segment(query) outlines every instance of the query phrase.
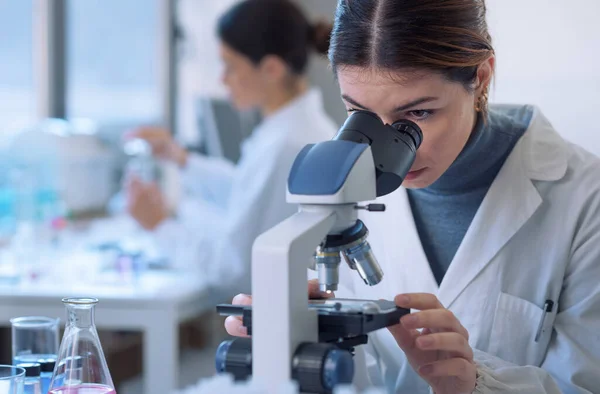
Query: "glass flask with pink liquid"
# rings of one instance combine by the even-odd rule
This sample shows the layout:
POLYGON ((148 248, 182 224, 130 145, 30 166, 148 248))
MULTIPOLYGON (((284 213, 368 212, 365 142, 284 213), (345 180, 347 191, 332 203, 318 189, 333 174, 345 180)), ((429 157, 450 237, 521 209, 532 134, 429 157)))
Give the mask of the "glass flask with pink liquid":
POLYGON ((94 310, 98 300, 94 298, 64 298, 63 302, 67 310, 67 326, 59 350, 58 358, 56 362, 50 387, 49 394, 116 394, 115 390, 102 349, 94 320, 94 310))

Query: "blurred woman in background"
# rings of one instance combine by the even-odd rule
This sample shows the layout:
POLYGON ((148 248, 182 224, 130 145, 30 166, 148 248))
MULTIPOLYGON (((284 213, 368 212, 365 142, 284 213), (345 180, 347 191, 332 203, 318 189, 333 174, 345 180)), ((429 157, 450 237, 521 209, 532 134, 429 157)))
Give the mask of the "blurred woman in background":
POLYGON ((128 137, 143 138, 150 143, 156 156, 177 163, 181 169, 184 189, 193 191, 205 183, 213 181, 225 184, 216 203, 209 204, 209 208, 180 212, 179 218, 170 218, 164 198, 156 185, 133 179, 128 183, 128 211, 144 228, 153 232, 166 253, 172 258, 182 255, 176 249, 192 250, 187 258, 217 285, 226 287, 235 283, 236 289, 242 288, 250 290, 250 266, 252 243, 257 236, 295 212, 296 206, 286 203, 287 176, 297 154, 305 145, 332 138, 337 130, 335 124, 325 113, 320 91, 309 86, 305 73, 311 52, 327 53, 331 28, 324 25, 312 26, 296 5, 289 1, 273 0, 248 0, 235 5, 219 19, 218 34, 221 44, 220 55, 224 63, 223 81, 235 106, 241 110, 258 108, 264 119, 243 144, 240 161, 237 166, 189 153, 175 142, 168 130, 153 128, 139 128, 128 137))

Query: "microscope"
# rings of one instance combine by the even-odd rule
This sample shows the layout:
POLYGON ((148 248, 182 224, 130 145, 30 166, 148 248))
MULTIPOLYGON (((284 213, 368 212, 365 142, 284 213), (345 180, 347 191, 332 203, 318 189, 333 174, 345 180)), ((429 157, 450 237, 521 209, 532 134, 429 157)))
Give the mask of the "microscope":
POLYGON ((372 112, 358 111, 350 115, 333 140, 306 146, 296 157, 288 178, 287 201, 299 205, 299 212, 255 239, 252 255, 253 306, 220 305, 216 308, 221 315, 240 315, 252 338, 239 338, 223 342, 217 351, 216 360, 217 372, 230 373, 238 380, 245 380, 251 376, 273 394, 285 383, 294 380, 302 393, 331 393, 336 385, 352 383, 354 373, 353 351, 356 346, 367 343, 368 333, 399 323, 399 318, 410 311, 398 307, 391 301, 337 299, 307 300, 307 268, 317 269, 320 291, 330 294, 338 289, 340 267, 342 260, 357 273, 367 286, 377 285, 383 278, 383 272, 367 241, 368 229, 358 217, 359 210, 382 212, 386 210, 383 204, 358 205, 396 191, 410 170, 423 137, 419 126, 406 119, 388 125, 372 112))

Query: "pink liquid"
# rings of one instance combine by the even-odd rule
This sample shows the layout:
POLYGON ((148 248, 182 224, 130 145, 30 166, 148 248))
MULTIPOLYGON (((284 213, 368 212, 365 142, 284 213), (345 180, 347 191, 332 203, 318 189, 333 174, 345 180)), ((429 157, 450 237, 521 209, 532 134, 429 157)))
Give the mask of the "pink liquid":
POLYGON ((116 391, 112 388, 107 386, 94 384, 81 384, 83 385, 65 387, 54 389, 48 392, 50 394, 116 394, 116 391))

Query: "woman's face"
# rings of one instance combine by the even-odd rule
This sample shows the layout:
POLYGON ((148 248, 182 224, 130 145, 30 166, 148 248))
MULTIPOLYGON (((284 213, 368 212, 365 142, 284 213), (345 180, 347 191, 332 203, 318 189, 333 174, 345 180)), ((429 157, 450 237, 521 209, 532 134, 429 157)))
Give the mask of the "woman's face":
POLYGON ((220 51, 220 55, 224 65, 222 80, 225 85, 228 89, 232 101, 237 108, 241 110, 246 110, 260 106, 264 99, 264 91, 263 74, 258 66, 254 65, 250 59, 229 47, 225 44, 221 44, 220 51))
POLYGON ((424 188, 432 184, 450 167, 464 147, 476 122, 475 101, 476 92, 470 92, 461 84, 446 81, 440 74, 423 72, 396 72, 392 75, 388 72, 368 70, 356 67, 345 67, 338 70, 338 77, 344 102, 349 113, 356 110, 366 110, 376 113, 387 125, 401 119, 408 119, 418 124, 423 132, 423 142, 417 153, 416 159, 403 184, 406 188, 424 188))

